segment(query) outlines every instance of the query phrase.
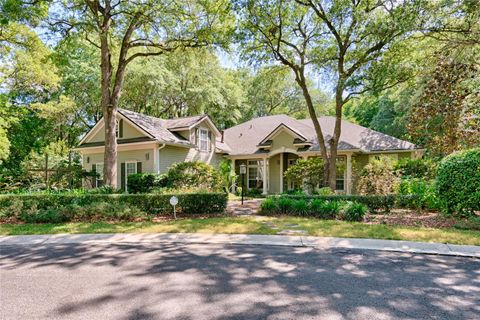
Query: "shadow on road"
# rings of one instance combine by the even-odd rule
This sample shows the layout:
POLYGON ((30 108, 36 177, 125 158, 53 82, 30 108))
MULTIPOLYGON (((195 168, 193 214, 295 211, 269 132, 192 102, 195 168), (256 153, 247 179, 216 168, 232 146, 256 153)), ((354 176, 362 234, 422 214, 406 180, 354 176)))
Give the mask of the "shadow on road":
MULTIPOLYGON (((151 318, 172 319, 310 319, 315 318, 344 319, 405 318, 475 319, 480 313, 480 260, 476 259, 354 250, 336 250, 322 251, 309 248, 293 248, 235 245, 187 245, 158 243, 141 245, 97 245, 76 244, 24 246, 2 246, 1 251, 2 294, 6 301, 13 303, 23 294, 14 290, 21 290, 23 284, 14 283, 9 274, 32 276, 27 281, 36 281, 35 292, 24 292, 23 295, 42 296, 41 290, 51 290, 51 302, 36 314, 81 318, 90 313, 100 315, 103 309, 109 314, 100 318, 145 319, 151 318), (59 281, 46 286, 36 274, 42 271, 51 271, 59 281)), ((3 306, 3 312, 16 312, 14 307, 3 306)))

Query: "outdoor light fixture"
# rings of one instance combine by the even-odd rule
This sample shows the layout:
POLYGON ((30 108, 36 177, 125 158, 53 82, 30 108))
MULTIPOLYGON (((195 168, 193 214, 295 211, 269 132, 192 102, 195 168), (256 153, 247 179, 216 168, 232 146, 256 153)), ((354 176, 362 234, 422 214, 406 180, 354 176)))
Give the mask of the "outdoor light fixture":
POLYGON ((242 180, 242 184, 241 199, 241 204, 243 207, 244 199, 244 179, 246 172, 246 166, 245 164, 241 164, 240 167, 240 172, 242 180))

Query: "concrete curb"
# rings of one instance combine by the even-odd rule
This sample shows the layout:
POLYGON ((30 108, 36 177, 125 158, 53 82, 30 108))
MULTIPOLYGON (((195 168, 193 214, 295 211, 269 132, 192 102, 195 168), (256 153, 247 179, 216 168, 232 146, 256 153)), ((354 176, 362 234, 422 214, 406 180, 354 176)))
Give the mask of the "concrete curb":
POLYGON ((472 246, 406 241, 368 239, 321 237, 297 236, 263 235, 231 234, 172 233, 129 233, 123 234, 73 234, 39 235, 9 236, 0 237, 0 246, 5 245, 49 245, 79 243, 77 244, 101 243, 105 244, 112 243, 132 244, 137 243, 186 243, 231 244, 258 245, 300 247, 309 247, 319 249, 355 249, 402 252, 410 253, 433 254, 452 256, 459 256, 480 258, 480 246, 472 246))

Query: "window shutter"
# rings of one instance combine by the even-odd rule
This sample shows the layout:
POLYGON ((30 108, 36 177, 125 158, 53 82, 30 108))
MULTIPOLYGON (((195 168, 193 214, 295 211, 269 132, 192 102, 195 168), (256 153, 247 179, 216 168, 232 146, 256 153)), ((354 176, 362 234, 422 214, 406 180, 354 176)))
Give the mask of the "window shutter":
POLYGON ((137 162, 137 173, 142 173, 142 162, 137 162))
POLYGON ((121 188, 124 192, 126 189, 126 182, 125 175, 126 177, 125 163, 121 163, 121 188))
POLYGON ((92 170, 91 168, 92 174, 92 187, 97 187, 97 179, 96 164, 92 164, 92 170))
POLYGON ((119 138, 123 138, 123 119, 120 119, 119 124, 119 138))
POLYGON ((208 151, 210 152, 212 149, 212 136, 211 131, 208 131, 208 151))

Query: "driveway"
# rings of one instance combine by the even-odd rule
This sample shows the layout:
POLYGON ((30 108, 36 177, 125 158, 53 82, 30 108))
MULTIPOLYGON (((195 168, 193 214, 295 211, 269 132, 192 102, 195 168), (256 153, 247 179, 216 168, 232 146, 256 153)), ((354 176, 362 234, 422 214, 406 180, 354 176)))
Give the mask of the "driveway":
POLYGON ((478 319, 480 312, 480 259, 403 253, 338 249, 320 250, 316 248, 215 244, 146 243, 142 244, 69 244, 3 245, 0 249, 1 263, 0 319, 370 319, 478 319))

